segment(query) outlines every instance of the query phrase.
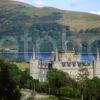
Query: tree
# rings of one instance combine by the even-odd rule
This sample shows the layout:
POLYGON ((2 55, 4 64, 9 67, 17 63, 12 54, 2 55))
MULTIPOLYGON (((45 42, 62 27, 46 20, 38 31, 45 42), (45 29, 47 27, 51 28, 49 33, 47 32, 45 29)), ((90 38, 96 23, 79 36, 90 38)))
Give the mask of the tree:
POLYGON ((14 80, 19 84, 20 84, 20 78, 23 72, 14 64, 10 64, 9 69, 8 70, 11 77, 13 77, 14 80))
POLYGON ((61 87, 59 90, 59 94, 62 96, 68 97, 72 97, 74 93, 74 90, 72 86, 63 86, 65 87, 61 87))
POLYGON ((59 88, 64 86, 68 83, 70 82, 70 78, 68 74, 62 71, 56 69, 52 69, 48 71, 47 74, 47 78, 49 85, 49 93, 56 95, 60 94, 58 93, 59 91, 58 90, 59 88))
POLYGON ((58 88, 65 85, 66 84, 67 76, 66 78, 66 73, 63 72, 59 70, 55 69, 52 69, 48 71, 47 74, 47 79, 51 86, 52 85, 54 87, 58 88))
POLYGON ((84 68, 82 63, 81 66, 79 68, 78 78, 77 78, 79 86, 81 91, 81 94, 82 98, 81 96, 82 100, 85 100, 85 94, 84 96, 85 92, 86 92, 84 87, 86 86, 86 81, 88 80, 89 74, 88 70, 85 66, 84 68))
POLYGON ((21 96, 19 89, 16 83, 12 78, 13 77, 10 77, 8 69, 9 65, 10 64, 3 62, 5 61, 0 60, 0 100, 20 100, 20 96, 21 96))
POLYGON ((32 89, 32 85, 33 79, 29 74, 29 69, 27 69, 21 74, 20 81, 20 86, 21 88, 25 88, 32 89))
POLYGON ((92 78, 94 79, 87 79, 85 83, 84 90, 84 100, 100 100, 100 94, 99 96, 100 90, 100 79, 96 77, 92 78))
POLYGON ((92 80, 93 85, 94 89, 93 87, 94 91, 93 89, 93 94, 95 98, 95 100, 100 100, 100 78, 94 77, 92 80))
POLYGON ((49 91, 48 92, 49 84, 46 82, 38 82, 40 83, 36 84, 36 88, 37 92, 44 93, 48 93, 49 91))

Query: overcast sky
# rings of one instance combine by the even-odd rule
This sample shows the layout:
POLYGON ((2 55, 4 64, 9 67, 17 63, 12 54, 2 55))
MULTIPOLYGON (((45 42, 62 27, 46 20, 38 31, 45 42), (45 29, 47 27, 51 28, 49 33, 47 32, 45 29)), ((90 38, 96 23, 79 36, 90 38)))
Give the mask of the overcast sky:
POLYGON ((66 10, 80 11, 85 12, 89 12, 97 14, 100 14, 100 0, 15 0, 18 1, 25 2, 37 7, 44 7, 45 6, 54 7, 66 10))

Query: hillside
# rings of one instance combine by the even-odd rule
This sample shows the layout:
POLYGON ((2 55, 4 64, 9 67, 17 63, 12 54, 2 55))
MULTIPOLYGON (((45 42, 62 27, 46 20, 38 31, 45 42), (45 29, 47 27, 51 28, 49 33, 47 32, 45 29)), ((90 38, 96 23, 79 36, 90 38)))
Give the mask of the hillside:
MULTIPOLYGON (((98 15, 91 14, 87 13, 80 12, 66 11, 61 10, 54 8, 46 8, 48 7, 41 8, 37 8, 33 7, 30 5, 26 4, 13 1, 5 0, 0 0, 0 13, 2 9, 5 9, 6 10, 4 16, 2 17, 6 19, 4 20, 6 21, 8 20, 9 22, 10 18, 9 17, 12 17, 12 19, 19 16, 19 17, 21 16, 25 16, 25 18, 26 18, 24 23, 29 24, 27 25, 31 25, 34 21, 34 16, 48 16, 52 14, 53 12, 57 12, 61 13, 61 17, 62 16, 59 20, 56 21, 59 23, 70 26, 72 30, 76 30, 88 28, 100 27, 100 16, 98 15), (5 18, 7 14, 10 16, 7 18, 5 18)), ((22 21, 23 23, 24 18, 23 21, 20 17, 18 20, 19 22, 22 21)), ((0 19, 1 21, 1 17, 0 19)))
MULTIPOLYGON (((48 7, 41 8, 37 8, 27 4, 15 1, 5 0, 0 0, 0 40, 0 47, 3 48, 7 47, 15 50, 16 48, 15 44, 17 40, 19 42, 23 36, 23 32, 25 32, 25 29, 29 29, 29 31, 30 31, 28 35, 32 35, 31 36, 33 40, 33 43, 35 43, 35 40, 40 37, 44 37, 44 36, 48 35, 54 38, 58 44, 57 45, 60 49, 61 45, 61 40, 62 30, 63 28, 67 28, 69 31, 68 35, 71 35, 71 31, 73 31, 73 33, 77 33, 82 29, 86 29, 99 28, 98 30, 100 31, 100 16, 98 15, 91 14, 87 13, 70 11, 66 11, 54 8, 48 7), (66 26, 70 26, 70 31, 69 28, 69 27, 66 26)), ((83 40, 87 40, 87 41, 91 38, 89 37, 93 38, 93 40, 99 39, 99 34, 98 32, 95 36, 95 31, 92 35, 90 34, 75 34, 75 35, 83 40)), ((44 49, 48 48, 47 49, 49 48, 48 46, 44 49)), ((44 42, 47 44, 48 44, 48 42, 44 42)))

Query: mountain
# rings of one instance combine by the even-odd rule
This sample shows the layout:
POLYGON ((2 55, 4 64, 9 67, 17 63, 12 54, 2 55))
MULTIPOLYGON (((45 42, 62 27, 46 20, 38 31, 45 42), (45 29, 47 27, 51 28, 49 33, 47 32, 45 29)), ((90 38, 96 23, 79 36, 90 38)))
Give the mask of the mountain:
MULTIPOLYGON (((74 32, 74 33, 78 33, 81 30, 92 29, 92 32, 95 28, 99 28, 100 26, 100 16, 98 15, 82 12, 67 11, 49 7, 37 8, 27 4, 15 1, 7 0, 0 0, 0 40, 1 38, 0 47, 2 48, 4 47, 15 48, 15 42, 11 42, 15 40, 17 40, 19 41, 21 36, 23 35, 23 30, 28 29, 30 29, 31 33, 30 34, 32 33, 33 40, 34 40, 42 34, 42 37, 46 35, 47 33, 46 33, 48 30, 48 35, 49 34, 56 39, 61 40, 59 39, 60 35, 58 33, 62 31, 58 28, 61 28, 66 26, 70 26, 70 30, 74 32), (11 41, 9 40, 13 40, 11 41)), ((87 38, 88 41, 90 37, 94 37, 95 35, 95 40, 99 35, 100 34, 94 35, 96 34, 83 35, 85 34, 78 34, 79 37, 83 39, 84 40, 87 38)), ((57 40, 58 44, 60 44, 59 41, 58 42, 57 40)), ((75 34, 76 35, 77 37, 77 34, 75 34)))
MULTIPOLYGON (((47 7, 41 8, 36 8, 30 5, 23 3, 15 1, 5 0, 0 0, 0 9, 0 13, 2 13, 1 11, 3 10, 7 10, 4 12, 3 13, 3 20, 4 18, 6 22, 7 20, 10 21, 11 17, 14 21, 14 18, 19 21, 19 22, 21 21, 25 23, 26 24, 31 25, 34 21, 34 16, 48 16, 55 12, 57 12, 61 13, 62 17, 58 20, 56 21, 61 24, 70 26, 72 30, 76 30, 90 28, 100 27, 100 15, 98 15, 87 13, 80 12, 68 11, 61 10, 54 8, 47 7), (24 19, 18 18, 16 19, 16 17, 22 17, 25 16, 25 18, 24 19), (8 18, 5 17, 8 15, 8 18)), ((1 17, 0 19, 1 21, 1 17)))

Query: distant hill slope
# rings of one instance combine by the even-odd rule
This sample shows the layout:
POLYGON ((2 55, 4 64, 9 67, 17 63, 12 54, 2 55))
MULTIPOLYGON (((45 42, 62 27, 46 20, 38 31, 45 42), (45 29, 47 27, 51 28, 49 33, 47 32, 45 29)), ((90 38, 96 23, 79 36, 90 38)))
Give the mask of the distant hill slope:
MULTIPOLYGON (((79 12, 70 11, 58 10, 60 9, 46 7, 42 8, 37 8, 33 7, 30 5, 23 3, 15 1, 5 0, 0 0, 0 22, 2 17, 3 17, 3 20, 7 22, 7 21, 10 22, 10 20, 14 20, 14 22, 16 18, 16 21, 20 22, 20 21, 28 25, 30 25, 34 22, 36 22, 36 20, 34 20, 34 14, 35 16, 35 17, 40 16, 47 16, 53 13, 53 12, 57 12, 61 13, 62 17, 58 20, 55 21, 57 22, 64 25, 68 25, 72 28, 71 29, 76 31, 80 29, 92 28, 99 27, 100 27, 100 16, 98 15, 91 14, 87 13, 79 12), (3 15, 2 14, 2 10, 4 10, 3 15), (21 17, 25 16, 25 18, 21 18, 21 17), (18 18, 19 16, 20 18, 18 18)), ((1 26, 0 24, 0 30, 1 28, 2 24, 1 26)), ((49 23, 49 18, 48 21, 49 23)))
MULTIPOLYGON (((47 35, 51 36, 52 37, 56 40, 58 47, 61 48, 61 41, 62 29, 65 28, 69 28, 66 26, 70 26, 71 30, 75 33, 82 29, 87 29, 87 28, 91 29, 92 28, 96 28, 100 27, 100 16, 98 15, 91 14, 87 13, 70 11, 59 10, 59 9, 48 7, 41 8, 37 8, 27 4, 15 1, 5 0, 0 0, 0 48, 7 48, 7 47, 15 50, 16 48, 16 41, 20 42, 20 41, 23 36, 23 30, 25 31, 26 28, 29 28, 30 30, 29 34, 27 35, 31 35, 32 38, 34 43, 35 43, 35 39, 36 41, 38 37, 43 37, 47 35)), ((83 40, 87 40, 87 41, 91 39, 92 40, 100 39, 100 35, 99 31, 96 35, 95 33, 89 35, 87 30, 87 34, 75 34, 75 35, 83 40)), ((49 49, 50 51, 50 44, 47 42, 45 42, 45 45, 49 45, 47 47, 43 47, 43 51, 45 49, 49 49)), ((70 32, 67 34, 69 35, 72 33, 70 32)), ((95 29, 91 30, 94 31, 94 30, 95 29)), ((32 47, 32 46, 33 45, 29 46, 32 47)), ((100 28, 99 29, 100 31, 100 28)), ((22 45, 21 46, 22 48, 22 45)))

